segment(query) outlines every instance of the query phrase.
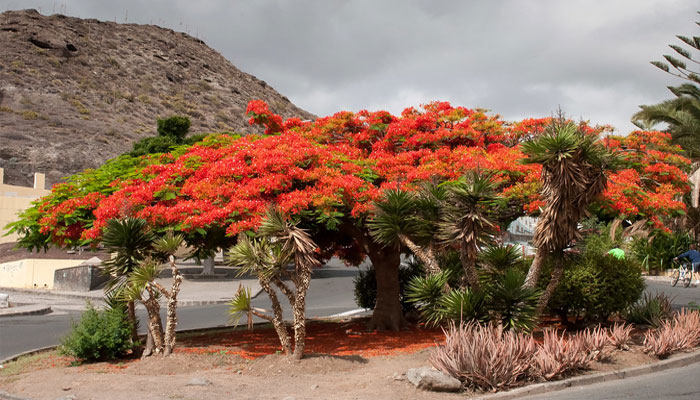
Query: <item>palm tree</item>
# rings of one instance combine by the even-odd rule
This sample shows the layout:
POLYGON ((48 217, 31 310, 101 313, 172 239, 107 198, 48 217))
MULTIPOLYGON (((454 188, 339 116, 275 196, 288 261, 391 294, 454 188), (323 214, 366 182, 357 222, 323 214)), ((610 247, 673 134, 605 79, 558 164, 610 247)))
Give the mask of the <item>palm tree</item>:
POLYGON ((310 284, 312 269, 321 265, 315 255, 318 247, 306 231, 300 228, 275 207, 271 207, 258 230, 258 238, 252 239, 242 236, 238 244, 232 248, 229 254, 231 264, 241 267, 241 273, 252 272, 256 274, 263 289, 271 299, 273 306, 273 317, 251 308, 249 292, 240 289, 231 303, 233 315, 244 313, 256 315, 272 322, 276 330, 285 353, 289 355, 291 351, 291 346, 285 325, 282 319, 282 310, 272 284, 288 299, 293 311, 294 347, 292 357, 297 360, 303 357, 305 345, 305 298, 310 284), (294 286, 294 290, 281 280, 286 277, 290 279, 294 286), (286 269, 290 261, 295 265, 293 270, 286 269))
POLYGON ((660 123, 667 123, 666 131, 671 134, 672 142, 684 148, 690 157, 696 159, 700 157, 700 89, 694 84, 687 83, 677 87, 668 87, 677 98, 664 101, 655 105, 640 105, 641 110, 632 117, 632 121, 637 125, 647 127, 660 123))
POLYGON ((457 246, 463 268, 468 282, 472 290, 480 290, 480 284, 476 268, 476 263, 479 250, 490 242, 497 232, 497 226, 489 212, 489 210, 498 205, 499 199, 495 192, 495 184, 490 175, 475 172, 468 176, 445 185, 447 191, 445 203, 442 209, 439 227, 439 237, 446 243, 457 246))
POLYGON ((577 225, 590 203, 605 190, 607 182, 607 172, 616 162, 617 158, 600 143, 596 135, 583 132, 575 123, 565 120, 561 114, 558 119, 554 119, 552 123, 542 135, 521 145, 522 151, 528 156, 525 163, 537 163, 542 165, 541 180, 541 195, 546 204, 539 218, 532 243, 538 248, 536 254, 523 286, 535 289, 539 280, 544 259, 550 256, 554 257, 554 268, 551 280, 541 297, 538 306, 538 314, 543 310, 557 286, 563 273, 562 257, 564 252, 579 235, 577 225))
MULTIPOLYGON (((101 266, 102 273, 109 277, 105 290, 106 295, 115 298, 120 298, 119 293, 125 286, 129 275, 147 258, 152 249, 154 237, 152 233, 148 228, 146 221, 142 219, 128 217, 123 219, 113 219, 108 222, 103 236, 102 243, 106 251, 111 254, 111 258, 103 262, 101 266)), ((133 300, 127 302, 127 317, 132 324, 132 338, 134 342, 138 341, 138 334, 136 328, 136 320, 133 300)))

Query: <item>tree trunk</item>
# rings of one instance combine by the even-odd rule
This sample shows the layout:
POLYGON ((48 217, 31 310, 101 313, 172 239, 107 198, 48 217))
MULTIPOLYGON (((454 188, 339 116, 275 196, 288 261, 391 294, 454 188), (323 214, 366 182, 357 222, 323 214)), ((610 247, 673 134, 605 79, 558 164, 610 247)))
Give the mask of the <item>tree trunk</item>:
POLYGON ((149 356, 153 354, 154 348, 154 343, 152 335, 150 329, 147 330, 147 335, 146 344, 143 352, 141 356, 142 359, 149 356))
POLYGON ((548 303, 561 280, 564 270, 561 264, 557 263, 551 275, 551 279, 544 292, 541 296, 538 303, 537 310, 537 315, 542 315, 543 312, 548 303))
POLYGON ((368 244, 368 255, 376 272, 377 294, 376 302, 373 314, 368 326, 368 329, 399 331, 402 328, 407 325, 400 302, 399 270, 400 262, 400 255, 399 251, 389 248, 383 248, 379 245, 372 242, 368 244))
POLYGON ((159 311, 160 310, 160 306, 153 290, 147 287, 147 290, 149 294, 149 298, 143 302, 148 314, 148 327, 152 335, 154 346, 154 354, 160 354, 163 350, 163 333, 162 324, 159 311))
POLYGON ((529 270, 525 281, 524 286, 528 288, 536 288, 541 272, 543 261, 545 260, 547 253, 544 249, 538 248, 536 252, 535 256, 529 270))
POLYGON ((422 247, 413 242, 410 238, 402 234, 399 234, 399 240, 422 262, 425 267, 426 271, 426 275, 431 275, 439 273, 441 271, 438 263, 435 257, 432 246, 425 248, 422 247))
POLYGON ((137 327, 137 321, 135 313, 135 305, 133 300, 127 302, 127 318, 131 325, 131 334, 133 343, 139 343, 139 337, 137 327))
POLYGON ((294 348, 293 357, 295 360, 299 360, 303 357, 305 345, 305 337, 306 333, 305 328, 305 297, 310 285, 311 277, 311 268, 297 267, 299 272, 295 283, 296 289, 295 300, 292 305, 294 317, 294 348))
POLYGON ((468 245, 466 241, 462 240, 460 243, 460 248, 459 255, 465 274, 465 276, 472 290, 479 291, 481 288, 478 275, 475 264, 475 257, 471 253, 469 249, 468 245))
POLYGON ((165 347, 164 354, 167 355, 171 354, 175 345, 176 337, 177 315, 176 317, 177 303, 177 298, 182 280, 182 277, 178 269, 175 264, 174 258, 171 254, 170 261, 173 279, 171 290, 168 297, 166 329, 164 341, 165 341, 165 347))
POLYGON ((270 298, 272 305, 273 313, 272 322, 281 344, 283 350, 286 355, 292 355, 292 349, 289 334, 284 323, 282 309, 278 298, 274 290, 270 285, 270 281, 259 279, 262 288, 270 298))
POLYGON ((211 256, 206 258, 202 260, 202 275, 213 276, 215 273, 215 268, 214 255, 211 256))

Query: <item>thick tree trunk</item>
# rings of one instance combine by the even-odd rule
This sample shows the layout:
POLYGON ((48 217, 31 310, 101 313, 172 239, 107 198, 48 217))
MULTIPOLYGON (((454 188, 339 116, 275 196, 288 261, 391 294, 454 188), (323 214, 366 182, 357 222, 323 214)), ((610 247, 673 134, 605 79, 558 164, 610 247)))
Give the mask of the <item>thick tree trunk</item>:
POLYGON ((211 256, 206 258, 202 260, 202 275, 214 276, 215 272, 215 266, 214 257, 213 255, 211 256))
POLYGON ((547 253, 543 248, 538 248, 536 252, 535 256, 529 270, 525 281, 524 286, 528 288, 532 288, 536 287, 541 273, 542 265, 546 257, 547 253))
POLYGON ((376 272, 377 294, 376 302, 373 314, 368 326, 369 329, 398 331, 402 328, 407 325, 400 302, 399 270, 400 262, 400 255, 399 251, 389 248, 382 248, 379 244, 370 243, 368 246, 368 255, 376 272))
POLYGON ((436 274, 440 272, 440 268, 436 258, 434 254, 432 246, 424 248, 420 246, 413 242, 410 238, 403 234, 399 234, 399 239, 423 264, 426 270, 426 275, 431 275, 436 274))
POLYGON ((481 287, 479 280, 478 274, 476 270, 476 260, 474 256, 470 253, 469 247, 466 241, 462 240, 460 244, 460 249, 459 254, 461 263, 465 272, 465 276, 472 290, 479 291, 481 287))
POLYGON ((564 269, 562 265, 558 263, 555 267, 551 275, 551 279, 544 292, 541 296, 538 303, 537 310, 537 315, 542 315, 542 314, 554 293, 562 278, 564 269))

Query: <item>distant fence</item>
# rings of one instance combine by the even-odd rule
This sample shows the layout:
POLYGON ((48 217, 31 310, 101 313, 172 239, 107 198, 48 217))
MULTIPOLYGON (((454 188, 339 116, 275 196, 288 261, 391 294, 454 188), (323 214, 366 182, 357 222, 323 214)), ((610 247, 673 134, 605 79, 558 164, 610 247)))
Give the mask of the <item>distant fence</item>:
POLYGON ((41 173, 34 173, 34 188, 4 184, 4 170, 0 167, 0 243, 7 243, 16 241, 17 235, 4 236, 7 231, 4 228, 8 223, 16 221, 19 212, 28 208, 33 200, 46 195, 51 192, 45 189, 45 175, 41 173))

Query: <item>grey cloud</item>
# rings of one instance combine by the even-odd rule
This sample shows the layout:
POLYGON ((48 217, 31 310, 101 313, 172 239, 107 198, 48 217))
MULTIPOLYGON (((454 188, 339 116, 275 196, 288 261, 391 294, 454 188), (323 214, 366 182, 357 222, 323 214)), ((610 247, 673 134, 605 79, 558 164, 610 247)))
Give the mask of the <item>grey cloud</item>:
POLYGON ((460 105, 489 108, 508 119, 549 115, 560 105, 572 116, 615 125, 624 133, 634 128, 628 121, 640 104, 654 103, 669 97, 666 86, 681 83, 653 68, 648 62, 668 52, 676 34, 696 35, 697 0, 553 1, 516 0, 481 2, 453 1, 235 1, 213 0, 98 1, 82 0, 50 1, 0 1, 0 9, 39 7, 44 14, 65 9, 67 14, 122 22, 128 13, 128 22, 157 24, 199 36, 243 70, 262 78, 301 107, 321 116, 343 109, 382 108, 398 114, 402 108, 433 100, 448 100, 460 105))

